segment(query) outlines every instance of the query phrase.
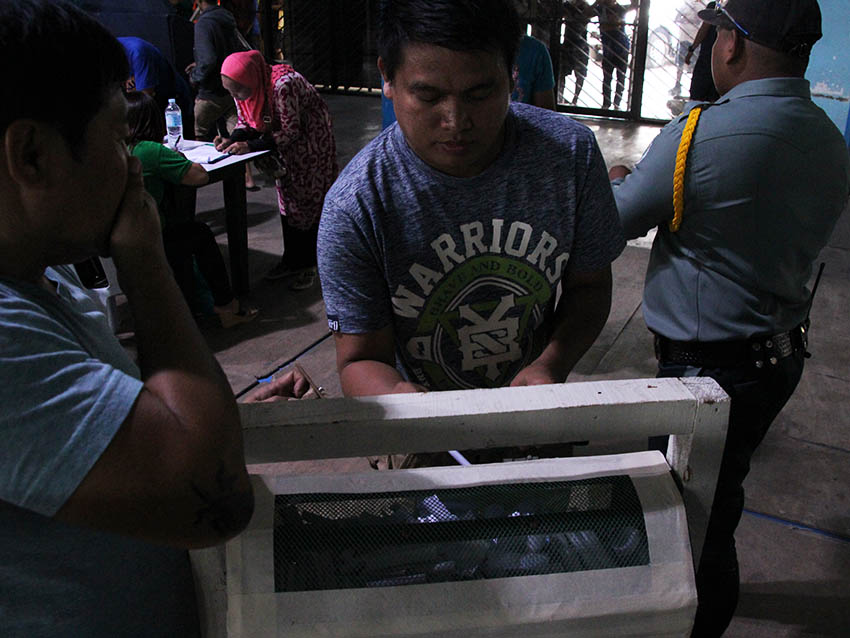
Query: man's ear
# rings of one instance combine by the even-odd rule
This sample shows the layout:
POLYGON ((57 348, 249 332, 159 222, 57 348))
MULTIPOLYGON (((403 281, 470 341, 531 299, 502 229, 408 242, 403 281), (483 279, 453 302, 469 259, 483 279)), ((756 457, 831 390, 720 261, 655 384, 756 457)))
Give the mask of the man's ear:
POLYGON ((730 63, 740 62, 745 52, 745 39, 739 31, 732 29, 732 48, 730 52, 730 57, 727 61, 730 63))
POLYGON ((721 63, 726 66, 733 64, 739 60, 743 52, 744 46, 743 36, 736 29, 718 29, 716 47, 716 51, 712 51, 712 55, 719 55, 721 63))
POLYGON ((37 121, 28 119, 20 119, 11 123, 7 128, 3 138, 2 150, 9 175, 16 182, 22 186, 36 187, 46 184, 48 180, 50 159, 53 154, 53 148, 58 141, 51 126, 37 121))
POLYGON ((382 86, 383 95, 388 99, 392 100, 392 84, 387 77, 386 66, 383 59, 380 57, 378 57, 377 64, 378 68, 383 80, 383 88, 382 86))

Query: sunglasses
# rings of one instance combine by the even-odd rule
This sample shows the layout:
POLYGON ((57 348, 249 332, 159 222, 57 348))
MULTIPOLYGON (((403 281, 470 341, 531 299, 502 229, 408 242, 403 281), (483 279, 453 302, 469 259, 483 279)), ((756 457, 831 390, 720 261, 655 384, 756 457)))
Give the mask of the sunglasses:
POLYGON ((739 24, 732 16, 725 7, 727 0, 716 0, 714 10, 716 15, 725 17, 746 37, 750 36, 750 32, 739 24))

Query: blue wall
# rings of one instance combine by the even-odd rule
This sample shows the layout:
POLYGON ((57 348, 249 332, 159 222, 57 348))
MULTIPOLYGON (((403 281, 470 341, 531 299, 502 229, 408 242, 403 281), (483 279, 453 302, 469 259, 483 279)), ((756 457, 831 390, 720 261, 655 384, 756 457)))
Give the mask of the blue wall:
POLYGON ((811 83, 813 99, 832 119, 838 128, 850 135, 850 122, 848 118, 850 111, 850 0, 819 0, 823 18, 822 22, 823 38, 814 45, 807 75, 811 83))

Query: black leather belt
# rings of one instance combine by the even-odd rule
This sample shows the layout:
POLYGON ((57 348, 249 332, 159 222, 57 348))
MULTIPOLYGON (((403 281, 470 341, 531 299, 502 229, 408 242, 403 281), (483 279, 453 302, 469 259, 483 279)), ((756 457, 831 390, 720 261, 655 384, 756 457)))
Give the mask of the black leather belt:
POLYGON ((688 342, 671 340, 655 334, 655 356, 660 362, 703 368, 723 368, 751 364, 758 368, 777 364, 779 360, 791 355, 796 350, 805 350, 807 346, 807 327, 802 324, 791 331, 768 336, 752 338, 748 340, 707 342, 688 342))

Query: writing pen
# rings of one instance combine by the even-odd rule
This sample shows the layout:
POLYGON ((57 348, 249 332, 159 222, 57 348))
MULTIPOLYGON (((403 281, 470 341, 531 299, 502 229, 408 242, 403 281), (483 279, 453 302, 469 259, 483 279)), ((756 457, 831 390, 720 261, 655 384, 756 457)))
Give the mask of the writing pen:
POLYGON ((233 156, 230 154, 225 154, 213 159, 206 163, 210 164, 213 164, 233 156))

